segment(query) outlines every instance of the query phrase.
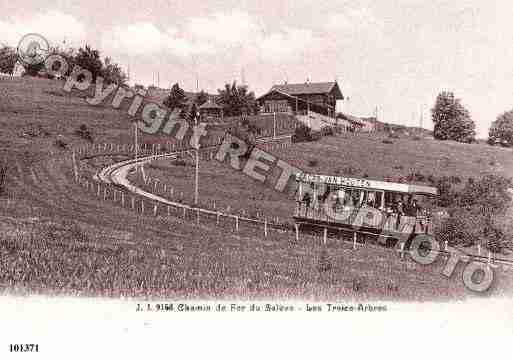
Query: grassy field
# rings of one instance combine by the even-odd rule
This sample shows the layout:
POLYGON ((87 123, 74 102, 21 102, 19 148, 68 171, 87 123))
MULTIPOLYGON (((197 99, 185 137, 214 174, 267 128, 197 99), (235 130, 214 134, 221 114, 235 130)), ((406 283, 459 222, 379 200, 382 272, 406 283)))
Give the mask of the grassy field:
MULTIPOLYGON (((395 139, 393 144, 382 143, 384 137, 373 134, 362 134, 358 135, 343 134, 325 137, 316 142, 293 144, 284 148, 277 148, 270 151, 274 156, 307 172, 334 175, 343 175, 353 177, 366 177, 379 180, 402 181, 411 173, 422 174, 426 179, 431 175, 436 177, 445 176, 458 176, 463 183, 468 177, 477 178, 490 173, 502 174, 508 177, 513 176, 513 154, 511 150, 479 144, 471 145, 431 140, 395 139)), ((295 204, 293 196, 289 194, 278 193, 272 189, 281 171, 275 168, 264 184, 250 178, 241 172, 233 170, 228 164, 214 161, 201 161, 200 170, 200 200, 203 206, 213 207, 215 202, 216 208, 239 213, 243 210, 254 215, 258 214, 270 217, 279 217, 285 221, 291 218, 295 204)), ((152 178, 158 179, 160 187, 165 183, 167 188, 173 188, 174 197, 167 193, 165 197, 181 199, 183 194, 184 201, 190 203, 193 197, 194 167, 192 157, 184 157, 186 166, 176 165, 175 161, 161 160, 152 162, 148 167, 146 173, 152 178)), ((140 173, 131 177, 132 181, 145 188, 144 182, 140 173)), ((425 179, 419 184, 430 184, 425 179)), ((145 187, 151 189, 153 184, 145 187)))
MULTIPOLYGON (((292 234, 273 231, 264 239, 262 230, 243 226, 238 234, 233 231, 233 224, 196 223, 190 219, 144 215, 109 201, 104 201, 72 181, 70 151, 54 145, 58 139, 72 147, 88 144, 74 133, 82 123, 91 129, 95 142, 127 143, 132 137, 130 117, 107 106, 91 107, 81 98, 62 93, 60 82, 37 79, 17 79, 0 82, 0 150, 8 165, 7 192, 0 197, 0 286, 4 292, 19 294, 41 293, 50 294, 195 298, 291 298, 324 300, 355 299, 442 300, 474 296, 464 288, 458 273, 447 279, 441 273, 443 263, 424 267, 399 258, 397 253, 383 248, 369 246, 353 251, 348 243, 331 239, 325 247, 318 237, 303 236, 297 243, 292 234)), ((342 135, 274 151, 277 156, 312 172, 343 174, 350 170, 356 177, 366 173, 371 177, 382 178, 398 172, 404 175, 412 168, 428 173, 476 177, 489 171, 508 173, 513 167, 511 151, 478 145, 474 146, 430 141, 395 140, 393 145, 382 143, 380 138, 342 135)), ((292 201, 223 164, 212 161, 202 163, 201 197, 207 206, 231 207, 231 211, 243 210, 290 218, 292 201)), ((146 171, 189 197, 193 167, 176 165, 163 161, 150 164, 146 171)), ((498 271, 497 287, 489 294, 512 294, 509 272, 498 271)), ((85 161, 81 165, 91 174, 105 165, 122 158, 99 158, 85 161)), ((143 136, 142 141, 165 143, 170 138, 143 136)))

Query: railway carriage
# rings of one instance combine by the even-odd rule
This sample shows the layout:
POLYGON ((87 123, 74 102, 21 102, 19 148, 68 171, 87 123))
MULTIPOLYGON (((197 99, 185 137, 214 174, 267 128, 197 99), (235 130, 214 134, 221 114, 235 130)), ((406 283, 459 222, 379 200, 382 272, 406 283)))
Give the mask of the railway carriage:
POLYGON ((432 198, 437 196, 437 188, 434 187, 346 177, 300 173, 296 175, 297 186, 294 219, 297 225, 314 230, 327 229, 331 231, 357 233, 366 237, 372 237, 387 245, 394 245, 399 239, 410 240, 414 236, 421 233, 432 234, 432 228, 430 207, 432 198))

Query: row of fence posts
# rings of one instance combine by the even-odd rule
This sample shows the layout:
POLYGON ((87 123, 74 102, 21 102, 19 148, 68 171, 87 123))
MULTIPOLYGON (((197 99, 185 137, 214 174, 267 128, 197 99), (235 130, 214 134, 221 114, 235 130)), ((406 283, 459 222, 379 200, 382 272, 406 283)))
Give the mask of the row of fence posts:
MULTIPOLYGON (((235 231, 239 233, 239 220, 250 220, 247 222, 259 223, 263 223, 264 237, 268 237, 268 233, 269 222, 266 217, 262 222, 257 213, 257 218, 252 218, 246 217, 246 214, 243 210, 242 219, 239 215, 227 214, 216 210, 216 203, 213 201, 213 210, 216 211, 216 225, 220 225, 220 217, 231 217, 235 219, 235 231)), ((73 175, 75 182, 80 183, 78 168, 78 162, 75 151, 72 151, 72 157, 73 175)), ((121 202, 121 207, 125 207, 125 191, 113 190, 113 200, 116 204, 118 195, 121 202)), ((489 266, 493 265, 494 258, 491 251, 488 251, 488 258, 487 262, 489 266)), ((300 241, 300 233, 299 229, 300 225, 296 223, 295 226, 296 241, 300 241)), ((401 241, 399 250, 401 259, 404 259, 405 250, 404 245, 401 241)), ((357 250, 357 232, 353 232, 353 250, 357 250)), ((323 237, 323 244, 327 243, 328 228, 324 226, 323 237)), ((103 199, 105 202, 108 198, 108 187, 103 187, 103 199)), ((192 209, 196 211, 196 223, 200 224, 200 208, 192 209)), ((157 217, 158 211, 158 203, 153 203, 153 215, 157 217)), ((86 180, 81 184, 85 184, 86 189, 93 188, 93 184, 86 180)), ((132 196, 130 209, 135 210, 135 196, 132 196)), ((101 197, 101 185, 97 182, 97 197, 101 197)), ((141 213, 144 214, 145 210, 144 200, 142 198, 141 203, 141 213)), ((183 219, 186 220, 187 207, 181 207, 183 212, 183 219)), ((277 218, 269 223, 276 225, 280 225, 279 219, 277 218)), ((154 190, 156 190, 159 182, 157 179, 153 179, 154 185, 154 190)), ((171 212, 171 205, 167 205, 167 213, 169 218, 171 212)), ((448 241, 444 241, 444 249, 448 252, 448 241)), ((167 185, 163 183, 163 190, 167 195, 167 185)), ((175 191, 172 186, 169 191, 172 197, 175 191)), ((481 245, 478 243, 478 255, 481 255, 481 245)), ((146 185, 153 180, 147 176, 146 185)), ((182 191, 180 197, 183 201, 184 195, 182 191)), ((114 151, 114 146, 110 143, 110 148, 114 151)), ((104 143, 103 148, 105 149, 109 146, 104 143)), ((281 143, 278 145, 286 146, 286 143, 281 143)), ((121 148, 120 145, 115 149, 124 148, 124 144, 121 148)))

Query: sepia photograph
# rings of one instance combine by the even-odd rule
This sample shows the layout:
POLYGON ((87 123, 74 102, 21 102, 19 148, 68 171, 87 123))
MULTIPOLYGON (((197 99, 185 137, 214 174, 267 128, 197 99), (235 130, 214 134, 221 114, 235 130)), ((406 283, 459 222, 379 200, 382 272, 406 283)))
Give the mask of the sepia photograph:
POLYGON ((382 356, 384 347, 396 342, 395 357, 418 351, 418 335, 437 342, 447 355, 504 355, 495 344, 463 349, 447 339, 485 334, 494 337, 513 334, 513 9, 509 1, 446 0, 322 1, 214 0, 0 1, 0 319, 0 357, 15 357, 26 351, 45 358, 140 355, 210 357, 221 342, 220 356, 330 356, 341 350, 333 343, 346 337, 346 355, 382 356), (308 344, 330 343, 314 350, 308 344), (258 342, 272 354, 260 353, 258 342))

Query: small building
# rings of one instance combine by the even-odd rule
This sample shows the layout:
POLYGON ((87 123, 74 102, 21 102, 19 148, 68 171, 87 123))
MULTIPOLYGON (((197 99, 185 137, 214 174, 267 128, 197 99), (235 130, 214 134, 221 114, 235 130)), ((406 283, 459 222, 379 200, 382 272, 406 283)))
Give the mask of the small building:
POLYGON ((205 120, 213 120, 222 119, 223 115, 223 110, 221 106, 216 103, 210 98, 198 108, 201 118, 205 120))
POLYGON ((337 82, 324 82, 314 83, 306 82, 298 84, 290 84, 274 85, 268 92, 257 99, 260 106, 260 111, 264 113, 271 113, 275 112, 282 113, 288 113, 298 115, 306 115, 311 111, 329 117, 335 117, 337 100, 343 100, 344 98, 337 82))

